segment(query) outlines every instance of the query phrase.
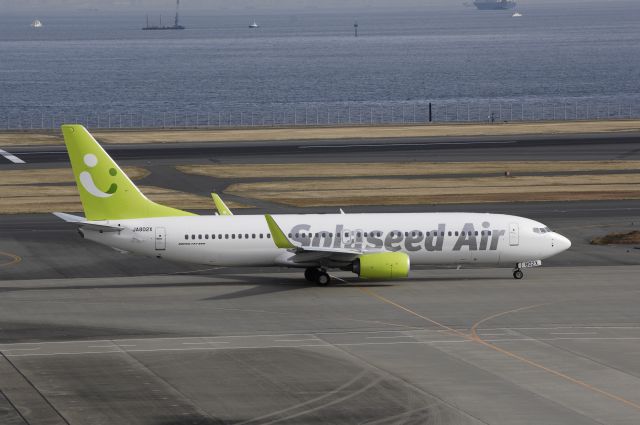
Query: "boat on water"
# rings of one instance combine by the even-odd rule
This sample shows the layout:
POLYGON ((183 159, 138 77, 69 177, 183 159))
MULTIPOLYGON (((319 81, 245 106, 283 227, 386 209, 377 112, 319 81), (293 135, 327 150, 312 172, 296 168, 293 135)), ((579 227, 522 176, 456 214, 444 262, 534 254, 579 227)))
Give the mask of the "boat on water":
POLYGON ((517 12, 513 14, 512 17, 522 17, 523 15, 521 13, 517 12))
POLYGON ((517 4, 515 0, 474 0, 473 4, 480 10, 507 10, 515 8, 517 4))
POLYGON ((31 23, 31 27, 34 28, 39 28, 43 27, 43 25, 41 21, 37 19, 36 19, 31 23))
POLYGON ((249 28, 254 29, 260 28, 259 27, 259 26, 255 20, 249 25, 249 28))

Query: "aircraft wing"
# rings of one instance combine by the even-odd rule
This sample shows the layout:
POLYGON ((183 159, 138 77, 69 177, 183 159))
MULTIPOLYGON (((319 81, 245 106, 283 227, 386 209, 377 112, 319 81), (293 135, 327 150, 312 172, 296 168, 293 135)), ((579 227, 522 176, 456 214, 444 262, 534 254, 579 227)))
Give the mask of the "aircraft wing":
POLYGON ((354 260, 359 256, 363 254, 363 251, 354 249, 342 248, 306 247, 294 244, 281 229, 271 215, 265 215, 266 220, 274 242, 278 248, 286 249, 296 254, 288 260, 295 263, 302 263, 325 260, 337 262, 343 262, 348 263, 354 260))

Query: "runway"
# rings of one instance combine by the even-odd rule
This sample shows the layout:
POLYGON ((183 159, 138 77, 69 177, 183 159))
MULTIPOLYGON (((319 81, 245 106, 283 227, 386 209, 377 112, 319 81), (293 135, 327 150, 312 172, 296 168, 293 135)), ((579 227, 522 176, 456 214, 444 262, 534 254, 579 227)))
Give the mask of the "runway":
MULTIPOLYGON (((254 161, 268 157, 273 161, 294 158, 320 158, 324 161, 351 161, 355 158, 370 161, 383 157, 387 160, 401 160, 404 156, 417 160, 456 161, 473 160, 479 154, 486 157, 489 152, 492 160, 525 159, 575 160, 610 158, 629 159, 639 156, 640 133, 626 132, 607 134, 540 135, 408 138, 278 141, 217 142, 213 143, 191 143, 187 141, 179 143, 132 145, 106 145, 105 149, 117 160, 200 159, 205 158, 223 162, 254 161), (551 151, 555 156, 549 157, 551 151)), ((5 149, 28 163, 68 163, 65 147, 61 146, 48 146, 26 147, 16 146, 5 149)))
MULTIPOLYGON (((609 232, 635 230, 640 224, 640 201, 604 201, 350 207, 346 213, 366 211, 468 211, 516 214, 538 220, 572 239, 573 249, 545 262, 544 268, 529 270, 523 282, 512 280, 510 269, 415 269, 407 281, 363 283, 348 273, 335 273, 337 284, 324 289, 307 284, 298 270, 203 268, 123 254, 81 239, 73 227, 48 214, 0 215, 0 424, 215 424, 333 423, 338 424, 638 424, 640 417, 640 295, 637 276, 640 271, 640 250, 633 246, 592 246, 588 241, 609 232)), ((335 141, 335 150, 317 141, 263 144, 109 147, 110 151, 126 165, 140 165, 152 171, 144 183, 205 195, 214 190, 223 190, 233 179, 212 179, 178 173, 173 166, 186 163, 257 163, 379 161, 479 161, 509 159, 579 160, 639 159, 640 138, 615 136, 586 139, 559 137, 547 142, 538 140, 388 140, 351 147, 352 140, 335 141)), ((27 164, 0 163, 2 170, 68 166, 61 150, 9 150, 27 164)), ((236 213, 335 212, 335 208, 297 208, 265 202, 236 213)))

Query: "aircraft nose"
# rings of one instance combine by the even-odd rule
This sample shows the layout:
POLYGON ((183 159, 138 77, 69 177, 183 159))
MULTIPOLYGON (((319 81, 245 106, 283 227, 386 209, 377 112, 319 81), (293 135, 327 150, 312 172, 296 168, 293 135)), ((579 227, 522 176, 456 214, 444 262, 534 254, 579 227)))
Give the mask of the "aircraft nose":
POLYGON ((557 249, 561 252, 568 250, 571 246, 571 241, 567 238, 559 234, 555 234, 554 237, 554 243, 557 249))

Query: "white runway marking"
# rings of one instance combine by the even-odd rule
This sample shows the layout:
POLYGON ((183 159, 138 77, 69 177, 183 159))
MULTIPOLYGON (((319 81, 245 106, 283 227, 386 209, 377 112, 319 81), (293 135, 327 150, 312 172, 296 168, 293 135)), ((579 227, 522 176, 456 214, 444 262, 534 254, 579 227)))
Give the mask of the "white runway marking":
POLYGON ((4 150, 0 149, 0 154, 10 161, 17 164, 22 164, 26 162, 16 156, 4 150))
POLYGON ((7 349, 7 351, 29 351, 40 350, 40 347, 36 347, 38 348, 19 348, 7 349))
MULTIPOLYGON (((392 341, 328 343, 308 343, 281 345, 283 344, 255 344, 231 346, 218 346, 211 344, 196 346, 171 346, 123 350, 130 353, 141 352, 171 352, 233 350, 279 348, 307 348, 311 347, 324 348, 333 346, 338 347, 361 346, 408 345, 466 344, 471 344, 472 340, 456 339, 451 340, 409 341, 392 341)), ((123 354, 122 350, 106 350, 102 351, 82 350, 90 346, 80 347, 76 351, 68 351, 30 352, 14 353, 13 350, 35 350, 33 349, 6 349, 2 350, 6 357, 33 357, 87 355, 98 354, 123 354)), ((558 338, 524 338, 486 339, 487 342, 496 343, 562 341, 639 341, 639 337, 562 337, 558 338)), ((274 343, 279 341, 274 339, 274 343)))

